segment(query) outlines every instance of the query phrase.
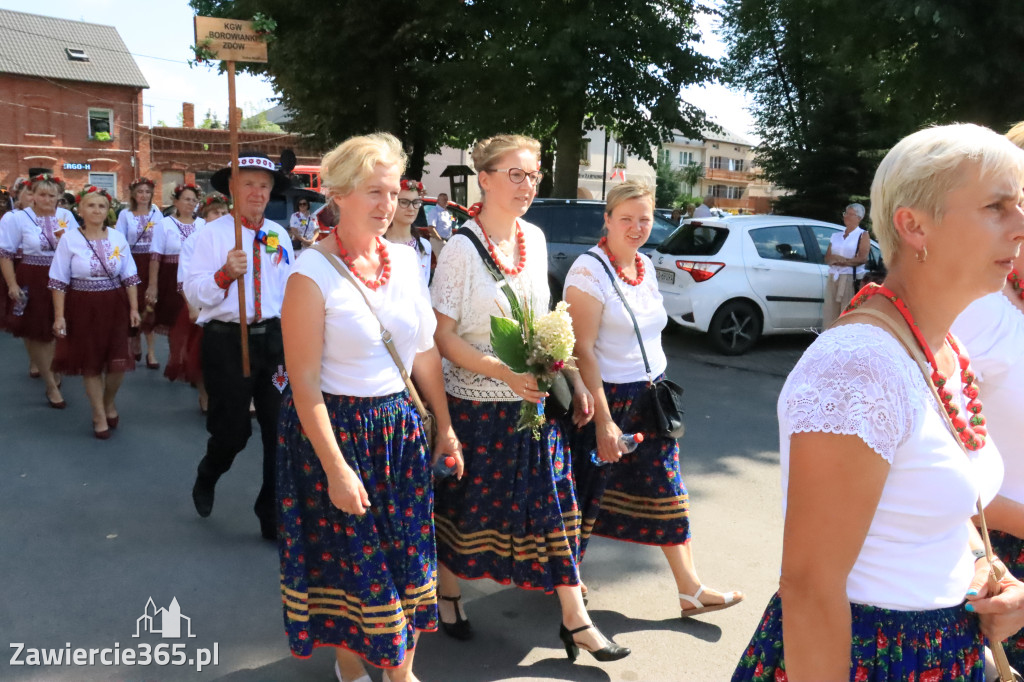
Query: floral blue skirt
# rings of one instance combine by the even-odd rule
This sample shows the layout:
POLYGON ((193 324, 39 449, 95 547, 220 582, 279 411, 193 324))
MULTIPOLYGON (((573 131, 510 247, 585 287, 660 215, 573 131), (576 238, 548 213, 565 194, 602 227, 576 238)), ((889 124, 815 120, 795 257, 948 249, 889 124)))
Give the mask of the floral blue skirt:
POLYGON ((459 577, 470 579, 486 578, 502 583, 551 592, 558 586, 579 585, 578 561, 580 517, 574 490, 569 450, 564 447, 559 423, 551 419, 541 430, 541 439, 534 439, 529 431, 516 431, 520 402, 479 402, 447 397, 455 430, 461 442, 465 464, 462 481, 449 477, 435 482, 435 517, 439 561, 459 577))
POLYGON ((347 648, 377 667, 397 667, 414 647, 414 631, 437 629, 435 544, 432 522, 431 471, 421 421, 406 392, 375 398, 323 395, 344 459, 361 478, 372 506, 363 517, 345 513, 331 504, 324 470, 302 428, 289 389, 282 404, 277 463, 277 500, 284 621, 293 655, 307 658, 319 645, 347 648))
MULTIPOLYGON (((1024 576, 1024 540, 1007 533, 989 530, 989 533, 994 552, 1003 562, 1013 576, 1024 576)), ((1005 641, 1003 645, 1009 661, 1012 666, 1019 671, 1024 670, 1024 628, 1005 641)))
MULTIPOLYGON (((928 611, 896 611, 851 603, 852 636, 850 682, 984 682, 984 659, 981 653, 984 643, 976 616, 968 613, 962 605, 928 611)), ((732 677, 733 682, 786 682, 782 629, 782 604, 777 592, 772 598, 753 637, 732 677)))
MULTIPOLYGON (((623 455, 621 461, 600 467, 594 466, 589 457, 595 446, 595 428, 592 422, 574 435, 572 446, 574 468, 583 521, 581 536, 581 553, 585 551, 590 535, 595 535, 644 544, 663 546, 685 544, 690 538, 688 493, 681 474, 678 442, 644 432, 645 439, 634 452, 623 455)), ((634 402, 647 390, 648 382, 643 381, 621 384, 603 383, 612 418, 624 433, 634 433, 641 429, 633 410, 634 402)))

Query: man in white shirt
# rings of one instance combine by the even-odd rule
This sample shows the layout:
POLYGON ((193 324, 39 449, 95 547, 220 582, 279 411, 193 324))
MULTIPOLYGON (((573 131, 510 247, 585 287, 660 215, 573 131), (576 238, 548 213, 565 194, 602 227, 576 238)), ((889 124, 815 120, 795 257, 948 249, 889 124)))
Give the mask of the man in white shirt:
MULTIPOLYGON (((287 385, 280 320, 285 285, 293 259, 288 231, 263 217, 272 192, 281 192, 289 186, 289 181, 264 154, 246 153, 240 155, 235 210, 242 214, 242 249, 235 249, 234 218, 230 213, 212 222, 194 235, 195 244, 183 286, 187 300, 201 311, 196 322, 204 327, 202 350, 203 377, 209 397, 206 429, 210 434, 191 495, 199 516, 208 517, 212 511, 216 481, 230 468, 236 455, 245 448, 252 431, 248 406, 254 402, 263 446, 263 483, 254 507, 264 539, 276 540, 275 472, 278 412, 283 391, 287 385), (247 379, 242 373, 239 315, 237 291, 240 282, 245 288, 250 374, 247 379)), ((223 194, 229 194, 230 167, 214 173, 210 183, 223 194)))
POLYGON ((437 196, 435 210, 430 222, 433 232, 432 236, 442 240, 447 241, 451 236, 454 219, 451 213, 448 209, 448 197, 446 193, 439 193, 437 196))
POLYGON ((702 218, 711 217, 714 215, 711 209, 715 206, 715 200, 713 196, 704 197, 703 203, 694 210, 692 218, 702 218))

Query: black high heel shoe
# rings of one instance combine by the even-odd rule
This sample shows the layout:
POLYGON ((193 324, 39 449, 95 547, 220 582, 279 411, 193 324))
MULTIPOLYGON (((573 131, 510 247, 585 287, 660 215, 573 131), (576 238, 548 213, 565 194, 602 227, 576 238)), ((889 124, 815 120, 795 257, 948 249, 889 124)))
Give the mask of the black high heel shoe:
POLYGON ((451 597, 438 594, 439 598, 446 601, 452 602, 456 619, 454 623, 447 623, 439 618, 442 628, 447 635, 453 638, 464 641, 471 639, 473 634, 468 618, 463 617, 459 608, 459 603, 462 596, 451 597))
MULTIPOLYGON (((573 635, 590 628, 598 629, 591 623, 570 631, 561 623, 559 636, 565 647, 567 656, 571 662, 575 662, 580 650, 579 644, 574 640, 573 635)), ((632 652, 629 648, 620 646, 609 639, 609 644, 601 649, 593 651, 585 648, 597 661, 602 662, 617 661, 627 656, 632 652)))

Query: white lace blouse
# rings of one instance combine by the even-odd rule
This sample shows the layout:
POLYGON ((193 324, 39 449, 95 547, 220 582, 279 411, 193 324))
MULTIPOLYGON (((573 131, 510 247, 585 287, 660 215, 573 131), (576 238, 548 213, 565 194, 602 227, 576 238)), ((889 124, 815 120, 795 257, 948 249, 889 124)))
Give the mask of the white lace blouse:
POLYGON ((1021 417, 1020 395, 1024 385, 1024 313, 1011 302, 1002 291, 977 299, 959 316, 953 326, 953 331, 963 343, 979 380, 980 394, 989 433, 999 447, 1005 467, 1005 475, 1000 494, 1019 503, 1024 503, 1024 421, 1021 417))
MULTIPOLYGON (((809 347, 788 377, 778 400, 784 514, 788 483, 790 438, 793 433, 812 432, 855 435, 891 464, 879 502, 858 558, 846 581, 849 601, 894 610, 926 610, 954 606, 962 601, 974 574, 973 558, 968 545, 968 524, 980 492, 985 504, 993 500, 1004 474, 998 451, 991 440, 968 458, 949 430, 921 370, 899 342, 887 332, 871 325, 849 324, 826 331, 809 347)), ((963 397, 959 373, 947 384, 958 400, 963 397)))
MULTIPOLYGON (((508 316, 509 307, 507 298, 486 268, 477 249, 466 237, 455 234, 440 253, 430 290, 433 308, 456 321, 456 333, 478 350, 493 355, 490 339, 490 315, 508 316)), ((527 260, 526 266, 519 275, 505 277, 520 301, 531 305, 536 312, 547 312, 550 301, 547 268, 547 247, 543 232, 537 227, 520 219, 519 223, 523 231, 527 260)), ((461 399, 484 401, 515 401, 522 400, 504 382, 469 371, 445 359, 443 365, 446 390, 448 394, 461 399)), ((465 223, 485 245, 484 237, 475 221, 470 220, 465 223)), ((506 258, 509 263, 518 262, 518 252, 506 258)))
MULTIPOLYGON (((567 275, 564 285, 564 291, 573 286, 603 304, 600 324, 594 350, 603 380, 612 383, 630 383, 655 378, 667 369, 667 361, 661 342, 661 332, 667 324, 667 316, 654 274, 653 262, 645 255, 640 254, 645 270, 645 277, 639 285, 632 286, 619 280, 618 284, 637 320, 651 369, 651 377, 647 376, 639 344, 630 316, 618 295, 606 270, 590 255, 582 255, 574 262, 567 275)), ((614 269, 601 248, 595 247, 588 251, 597 255, 614 273, 614 269)))

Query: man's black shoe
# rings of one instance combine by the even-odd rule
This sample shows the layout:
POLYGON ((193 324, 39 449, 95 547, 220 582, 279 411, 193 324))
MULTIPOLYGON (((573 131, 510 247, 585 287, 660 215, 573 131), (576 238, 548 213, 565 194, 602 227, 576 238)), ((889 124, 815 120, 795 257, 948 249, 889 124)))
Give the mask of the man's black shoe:
POLYGON ((192 496, 196 511, 202 517, 209 517, 212 511, 214 500, 215 483, 207 481, 201 476, 197 476, 192 492, 192 496))

